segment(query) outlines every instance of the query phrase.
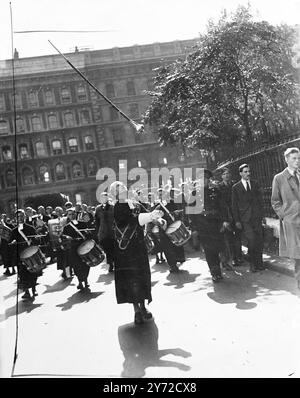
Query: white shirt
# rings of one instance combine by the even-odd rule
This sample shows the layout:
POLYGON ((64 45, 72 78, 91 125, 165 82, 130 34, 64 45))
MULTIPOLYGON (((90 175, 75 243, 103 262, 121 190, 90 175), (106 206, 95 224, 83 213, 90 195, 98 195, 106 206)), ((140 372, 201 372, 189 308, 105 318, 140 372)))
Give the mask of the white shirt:
POLYGON ((247 180, 241 179, 241 181, 246 191, 247 189, 247 181, 249 185, 250 187, 250 191, 251 189, 251 185, 250 180, 247 180))

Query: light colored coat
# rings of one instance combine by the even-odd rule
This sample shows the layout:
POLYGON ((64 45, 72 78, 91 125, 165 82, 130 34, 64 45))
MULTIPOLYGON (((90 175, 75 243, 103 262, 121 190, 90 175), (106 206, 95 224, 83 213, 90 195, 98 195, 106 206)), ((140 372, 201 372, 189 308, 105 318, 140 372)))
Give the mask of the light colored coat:
POLYGON ((300 191, 293 177, 290 173, 287 168, 280 173, 274 176, 272 187, 271 205, 279 217, 280 221, 279 251, 279 255, 283 257, 288 257, 292 259, 300 259, 300 191))

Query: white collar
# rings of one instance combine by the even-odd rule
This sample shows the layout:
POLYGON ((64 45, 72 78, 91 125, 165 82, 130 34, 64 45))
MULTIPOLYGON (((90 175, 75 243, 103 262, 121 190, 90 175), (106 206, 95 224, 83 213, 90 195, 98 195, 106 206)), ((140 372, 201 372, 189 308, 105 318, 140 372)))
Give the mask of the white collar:
POLYGON ((18 224, 18 230, 23 230, 23 228, 24 224, 20 224, 22 223, 18 224))
POLYGON ((289 167, 287 167, 288 170, 291 175, 294 176, 295 174, 296 171, 296 175, 299 175, 299 173, 297 169, 294 170, 289 167))
POLYGON ((251 181, 249 180, 244 180, 242 177, 241 181, 244 187, 246 188, 247 184, 247 181, 251 189, 251 181))

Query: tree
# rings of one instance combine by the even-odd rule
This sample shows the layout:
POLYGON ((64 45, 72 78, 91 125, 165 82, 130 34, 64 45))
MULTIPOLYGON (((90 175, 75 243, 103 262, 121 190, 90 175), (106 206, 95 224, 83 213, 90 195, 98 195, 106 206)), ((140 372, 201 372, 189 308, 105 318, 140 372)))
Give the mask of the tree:
POLYGON ((290 126, 299 116, 299 89, 296 72, 292 64, 293 52, 292 48, 296 41, 296 31, 287 25, 273 26, 265 21, 254 21, 249 8, 239 7, 236 12, 228 17, 225 11, 217 24, 209 22, 207 33, 200 38, 199 43, 185 60, 179 60, 169 65, 164 65, 157 69, 154 91, 148 93, 153 97, 151 103, 144 117, 144 122, 154 126, 161 144, 176 145, 180 144, 183 148, 200 149, 206 151, 216 150, 220 145, 234 145, 239 142, 250 142, 258 136, 268 135, 273 125, 290 126))

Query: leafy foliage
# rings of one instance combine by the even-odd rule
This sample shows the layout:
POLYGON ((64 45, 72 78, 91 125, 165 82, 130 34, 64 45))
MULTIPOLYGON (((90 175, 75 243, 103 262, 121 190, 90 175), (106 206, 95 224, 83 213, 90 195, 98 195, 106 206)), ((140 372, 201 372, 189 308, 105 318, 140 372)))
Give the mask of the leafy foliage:
POLYGON ((273 26, 265 21, 254 21, 249 8, 239 7, 236 12, 228 17, 224 11, 218 23, 209 22, 207 33, 201 37, 198 44, 185 60, 178 60, 172 64, 162 66, 156 70, 155 87, 149 94, 153 98, 150 105, 144 116, 144 122, 154 126, 161 144, 180 145, 184 148, 199 149, 209 152, 221 145, 233 145, 238 142, 248 142, 263 134, 266 138, 275 125, 288 126, 298 120, 299 96, 299 88, 295 69, 292 64, 293 54, 292 48, 296 41, 296 31, 287 25, 273 26))

